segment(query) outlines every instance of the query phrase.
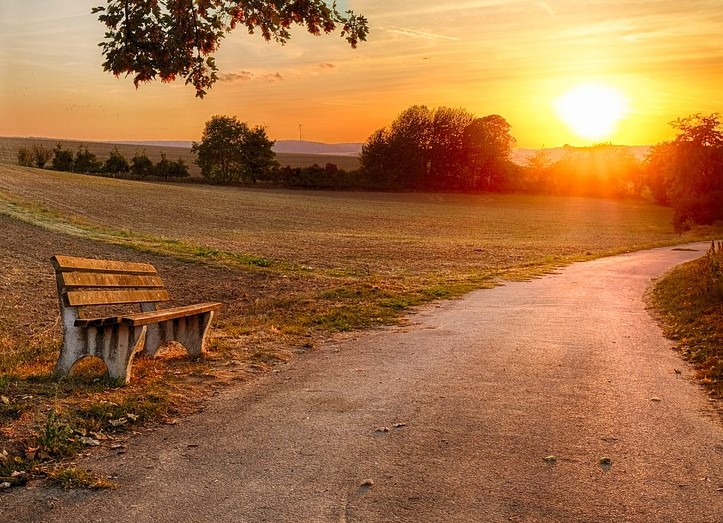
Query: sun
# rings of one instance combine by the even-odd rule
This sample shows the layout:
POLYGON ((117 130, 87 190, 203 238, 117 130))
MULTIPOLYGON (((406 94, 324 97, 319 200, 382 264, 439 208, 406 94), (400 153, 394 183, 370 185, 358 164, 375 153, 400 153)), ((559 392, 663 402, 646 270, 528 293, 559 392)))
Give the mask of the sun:
POLYGON ((617 123, 624 117, 628 110, 628 100, 622 92, 615 88, 598 84, 580 84, 571 88, 553 101, 553 105, 558 118, 568 126, 574 133, 583 138, 593 140, 600 140, 608 137, 615 131, 617 123))

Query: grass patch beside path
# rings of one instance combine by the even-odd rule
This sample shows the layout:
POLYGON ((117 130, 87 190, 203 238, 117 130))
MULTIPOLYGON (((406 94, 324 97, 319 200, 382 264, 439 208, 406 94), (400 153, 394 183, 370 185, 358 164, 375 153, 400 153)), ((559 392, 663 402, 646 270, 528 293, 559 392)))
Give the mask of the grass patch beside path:
POLYGON ((677 348, 687 360, 694 364, 703 383, 715 397, 723 398, 723 243, 713 244, 705 256, 676 268, 657 283, 653 292, 654 305, 663 315, 665 335, 675 341, 677 348))

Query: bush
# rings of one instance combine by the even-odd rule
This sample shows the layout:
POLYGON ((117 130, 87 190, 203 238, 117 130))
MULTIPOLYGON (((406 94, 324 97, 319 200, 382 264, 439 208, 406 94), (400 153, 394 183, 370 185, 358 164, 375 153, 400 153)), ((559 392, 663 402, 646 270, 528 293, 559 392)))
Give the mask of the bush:
POLYGON ((161 158, 155 166, 153 170, 153 174, 157 177, 163 178, 167 180, 170 174, 171 168, 171 162, 167 158, 165 153, 161 152, 161 158))
POLYGON ((39 168, 44 168, 47 163, 51 160, 53 153, 52 151, 46 148, 41 145, 32 145, 32 152, 35 164, 39 168))
POLYGON ((52 169, 59 171, 64 171, 69 172, 73 171, 74 161, 73 155, 71 151, 62 148, 61 144, 57 144, 53 151, 52 165, 52 169))
POLYGON ((17 151, 17 159, 18 165, 26 167, 32 167, 34 164, 34 159, 32 151, 26 147, 20 147, 17 151))
POLYGON ((136 153, 131 160, 130 171, 133 174, 141 178, 152 175, 154 172, 154 164, 144 151, 140 153, 136 152, 136 153))
POLYGON ((101 171, 102 165, 95 154, 89 151, 87 147, 83 146, 79 146, 75 156, 75 159, 73 165, 73 171, 77 173, 97 173, 101 171))
POLYGON ((190 176, 188 165, 180 158, 176 161, 171 161, 168 167, 168 176, 174 178, 184 178, 190 176))
POLYGON ((105 162, 103 166, 103 171, 107 173, 117 174, 120 173, 128 173, 130 170, 130 165, 126 158, 122 155, 118 149, 114 147, 114 150, 109 153, 109 158, 105 162))

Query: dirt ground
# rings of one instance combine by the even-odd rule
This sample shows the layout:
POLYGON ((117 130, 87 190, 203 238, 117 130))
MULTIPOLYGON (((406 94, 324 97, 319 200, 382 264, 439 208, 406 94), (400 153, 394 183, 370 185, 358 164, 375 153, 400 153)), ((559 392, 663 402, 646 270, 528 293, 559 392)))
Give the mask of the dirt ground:
POLYGON ((2 335, 24 339, 39 333, 51 332, 59 339, 62 334, 57 326, 59 311, 53 269, 49 259, 56 254, 114 259, 150 263, 155 266, 169 290, 172 300, 169 306, 209 301, 219 301, 224 303, 217 320, 244 314, 257 300, 293 287, 293 281, 286 282, 260 273, 242 272, 219 266, 210 266, 147 253, 119 246, 85 240, 81 238, 57 233, 0 215, 0 230, 2 234, 2 248, 0 252, 0 267, 4 268, 0 273, 0 323, 2 335))

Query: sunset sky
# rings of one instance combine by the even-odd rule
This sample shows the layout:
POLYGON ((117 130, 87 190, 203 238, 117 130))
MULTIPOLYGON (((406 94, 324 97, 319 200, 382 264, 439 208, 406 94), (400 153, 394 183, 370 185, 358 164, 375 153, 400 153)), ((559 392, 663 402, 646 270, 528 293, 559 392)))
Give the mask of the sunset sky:
POLYGON ((349 0, 338 4, 366 15, 372 28, 367 42, 352 51, 339 36, 311 37, 298 27, 286 47, 237 30, 225 39, 216 58, 222 78, 203 100, 194 97, 194 90, 181 82, 144 84, 136 91, 130 78, 116 78, 102 71, 99 44, 105 29, 89 11, 103 0, 3 0, 0 4, 0 136, 35 136, 89 140, 199 140, 205 121, 215 114, 234 115, 252 125, 265 125, 272 139, 297 139, 302 122, 304 139, 328 142, 361 142, 410 105, 463 107, 477 115, 500 114, 509 121, 519 146, 536 148, 607 141, 631 145, 653 144, 673 136, 668 121, 695 113, 723 112, 723 0, 558 1, 467 0, 441 1, 349 0), (618 112, 620 118, 604 136, 587 137, 562 121, 560 107, 573 98, 562 96, 580 84, 619 93, 613 110, 604 101, 572 103, 572 113, 584 111, 587 103, 603 113, 618 112))

